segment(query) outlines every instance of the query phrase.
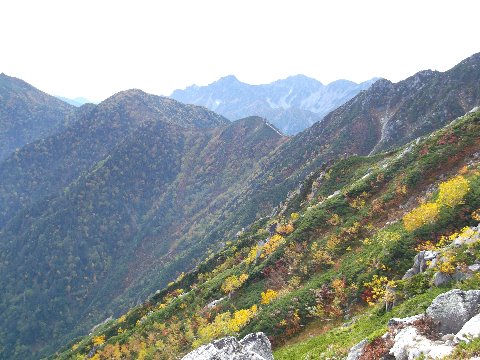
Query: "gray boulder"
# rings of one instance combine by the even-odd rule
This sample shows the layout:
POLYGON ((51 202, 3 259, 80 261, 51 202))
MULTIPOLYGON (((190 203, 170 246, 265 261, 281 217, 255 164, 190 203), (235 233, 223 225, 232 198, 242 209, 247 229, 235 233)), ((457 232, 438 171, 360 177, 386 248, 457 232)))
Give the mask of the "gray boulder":
POLYGON ((445 273, 440 272, 436 272, 434 275, 433 280, 433 284, 437 287, 450 283, 453 279, 452 275, 445 273))
POLYGON ((243 339, 239 341, 234 337, 226 337, 206 345, 204 345, 184 356, 181 360, 274 360, 270 342, 264 333, 260 332, 247 335, 243 339))
POLYGON ((472 272, 479 272, 480 270, 480 264, 478 264, 476 263, 472 265, 467 268, 472 272))
POLYGON ((431 317, 434 321, 439 323, 439 329, 442 334, 454 334, 461 330, 462 326, 469 320, 480 312, 480 290, 463 291, 458 289, 454 289, 436 297, 426 311, 427 316, 431 317))
POLYGON ((427 250, 425 251, 421 251, 416 255, 414 259, 414 263, 411 269, 408 270, 403 277, 403 279, 406 279, 423 272, 428 268, 428 266, 427 262, 432 261, 438 256, 438 252, 432 251, 427 250))
POLYGON ((240 343, 246 351, 254 353, 260 355, 262 359, 266 359, 273 360, 273 357, 270 342, 266 335, 262 332, 252 333, 245 336, 240 342, 240 343))
POLYGON ((366 339, 364 339, 357 344, 351 348, 346 359, 347 360, 358 360, 363 354, 365 346, 369 343, 368 342, 366 339))

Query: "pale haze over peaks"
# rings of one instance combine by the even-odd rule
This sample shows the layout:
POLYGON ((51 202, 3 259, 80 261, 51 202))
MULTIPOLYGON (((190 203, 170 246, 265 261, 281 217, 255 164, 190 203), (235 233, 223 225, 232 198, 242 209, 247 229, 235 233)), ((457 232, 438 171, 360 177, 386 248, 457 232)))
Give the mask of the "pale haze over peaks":
POLYGON ((348 1, 325 2, 301 0, 291 1, 239 1, 187 0, 171 2, 163 1, 47 1, 20 0, 4 3, 0 7, 3 15, 0 30, 3 34, 0 72, 20 78, 49 93, 72 98, 82 96, 94 101, 99 101, 121 90, 139 88, 150 93, 168 95, 174 90, 194 84, 205 85, 229 74, 235 74, 240 81, 255 84, 266 83, 295 74, 304 74, 326 83, 342 78, 359 82, 378 76, 397 82, 423 69, 445 71, 463 59, 479 51, 476 23, 480 3, 466 0, 448 1, 404 1, 395 3, 383 1, 348 1))

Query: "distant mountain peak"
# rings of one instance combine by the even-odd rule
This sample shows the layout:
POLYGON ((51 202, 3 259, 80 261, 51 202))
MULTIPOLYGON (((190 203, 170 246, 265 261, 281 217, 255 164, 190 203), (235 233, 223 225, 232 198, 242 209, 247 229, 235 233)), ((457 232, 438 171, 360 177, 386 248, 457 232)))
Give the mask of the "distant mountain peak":
POLYGON ((229 83, 240 82, 236 76, 234 75, 228 75, 223 77, 222 77, 217 81, 215 82, 222 83, 229 83))
POLYGON ((293 135, 303 130, 321 119, 328 113, 352 98, 361 91, 372 85, 373 79, 359 84, 345 80, 341 80, 328 85, 323 85, 320 81, 302 74, 297 74, 268 84, 252 85, 240 81, 233 75, 228 75, 206 86, 191 86, 183 90, 175 90, 170 97, 185 103, 204 106, 232 120, 239 119, 255 115, 265 118, 284 134, 293 135))

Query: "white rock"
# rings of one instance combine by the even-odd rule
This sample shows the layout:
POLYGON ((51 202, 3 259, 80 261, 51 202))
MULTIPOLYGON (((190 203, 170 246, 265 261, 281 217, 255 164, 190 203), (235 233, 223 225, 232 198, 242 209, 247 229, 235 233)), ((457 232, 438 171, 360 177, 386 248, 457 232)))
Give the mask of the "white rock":
POLYGON ((437 345, 431 348, 429 352, 428 353, 428 358, 437 359, 441 359, 449 355, 453 352, 454 348, 453 346, 446 345, 444 344, 440 344, 442 345, 437 345))
POLYGON ((271 344, 265 334, 260 332, 245 336, 241 341, 237 341, 235 337, 227 337, 202 346, 184 356, 182 360, 257 360, 273 360, 273 356, 271 350, 271 344))
POLYGON ((473 272, 479 272, 480 270, 480 264, 474 264, 469 266, 468 265, 468 269, 473 272))
POLYGON ((425 315, 421 314, 417 314, 419 315, 416 315, 404 318, 393 318, 389 320, 388 325, 389 328, 394 326, 401 325, 410 325, 416 321, 421 319, 425 315))
POLYGON ((215 307, 222 301, 226 298, 224 297, 222 297, 222 298, 214 300, 208 304, 206 306, 207 309, 211 309, 215 307))
POLYGON ((480 336, 480 314, 477 314, 477 315, 473 317, 463 325, 462 329, 455 335, 454 341, 458 343, 458 342, 462 341, 469 342, 472 340, 470 339, 476 338, 480 336))
POLYGON ((408 327, 398 332, 394 339, 394 343, 389 353, 394 356, 396 360, 413 360, 424 354, 428 358, 439 359, 450 354, 454 348, 440 342, 436 343, 419 334, 414 327, 408 327))

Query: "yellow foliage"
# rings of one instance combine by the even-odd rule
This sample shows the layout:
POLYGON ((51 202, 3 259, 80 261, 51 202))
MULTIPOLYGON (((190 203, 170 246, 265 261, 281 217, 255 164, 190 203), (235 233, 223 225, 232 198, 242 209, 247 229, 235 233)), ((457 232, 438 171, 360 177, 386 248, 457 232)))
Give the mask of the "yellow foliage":
POLYGON ((460 175, 449 180, 444 182, 439 185, 439 193, 438 197, 437 202, 440 206, 445 206, 452 207, 457 205, 461 203, 464 197, 470 190, 469 181, 460 175))
POLYGON ((274 234, 268 241, 264 246, 263 249, 263 257, 271 255, 277 248, 285 242, 285 241, 284 237, 278 234, 274 234))
POLYGON ((125 314, 121 316, 117 321, 118 323, 122 323, 126 321, 126 316, 125 314))
POLYGON ((460 175, 439 184, 439 191, 438 198, 435 203, 425 203, 408 213, 403 217, 404 225, 407 231, 413 231, 426 224, 434 222, 438 217, 440 207, 446 206, 451 207, 455 206, 461 203, 463 199, 470 189, 469 185, 469 181, 460 175))
POLYGON ((261 293, 261 304, 268 304, 274 300, 278 295, 278 292, 274 290, 270 289, 267 289, 267 291, 261 293))
POLYGON ((391 297, 393 296, 392 292, 387 290, 396 287, 395 281, 391 280, 384 276, 374 275, 370 282, 365 282, 364 286, 370 289, 371 295, 365 299, 369 305, 375 305, 377 302, 382 301, 388 302, 393 300, 391 297))
POLYGON ((227 277, 221 287, 222 291, 227 294, 232 292, 236 290, 242 286, 244 282, 248 279, 248 275, 246 274, 242 274, 238 277, 234 275, 227 277))
POLYGON ((293 276, 288 282, 288 288, 292 290, 297 289, 299 286, 301 282, 301 281, 300 277, 296 276, 293 276))
POLYGON ((293 221, 299 218, 299 214, 295 212, 292 212, 290 216, 291 220, 293 220, 293 221))
POLYGON ((392 231, 380 231, 376 236, 376 240, 381 244, 385 246, 389 243, 395 242, 401 239, 401 235, 399 233, 392 231))
POLYGON ((287 235, 293 232, 294 228, 293 224, 289 223, 285 224, 279 224, 276 229, 277 232, 282 235, 287 235))
POLYGON ((228 324, 229 329, 234 332, 239 332, 243 327, 247 325, 250 321, 256 314, 257 310, 257 306, 253 305, 250 309, 244 309, 235 311, 231 319, 228 324))
POLYGON ((324 250, 318 249, 318 245, 317 242, 313 242, 311 246, 312 258, 314 264, 317 265, 332 265, 334 262, 331 255, 326 251, 324 250))
POLYGON ((454 273, 456 268, 455 265, 455 257, 452 255, 444 255, 437 265, 437 270, 441 272, 442 273, 448 274, 452 274, 454 273))
POLYGON ((439 207, 438 203, 425 203, 414 209, 405 215, 403 218, 404 225, 406 230, 410 232, 413 231, 426 224, 434 222, 437 218, 439 213, 439 207))
POLYGON ((347 234, 351 235, 355 235, 356 234, 360 231, 361 227, 361 224, 359 222, 355 222, 350 227, 346 229, 347 234))
POLYGON ((402 184, 398 184, 395 190, 396 194, 399 195, 406 195, 407 193, 407 189, 406 185, 402 184))
POLYGON ((198 328, 197 335, 198 339, 193 342, 193 347, 197 347, 204 343, 207 343, 215 339, 228 335, 232 335, 238 332, 249 323, 256 314, 258 310, 257 306, 253 304, 252 308, 239 310, 235 311, 233 315, 229 312, 220 313, 215 317, 214 321, 210 323, 200 320, 200 324, 198 328))
POLYGON ((177 278, 175 281, 175 282, 179 282, 185 277, 185 273, 183 271, 177 278))
POLYGON ((246 263, 249 264, 253 263, 257 257, 257 255, 261 247, 257 245, 254 245, 250 250, 248 255, 245 260, 246 263))
POLYGON ((475 210, 474 213, 473 211, 471 215, 473 220, 480 221, 480 209, 475 210))
POLYGON ((362 242, 363 244, 368 246, 369 245, 373 244, 373 241, 369 238, 365 238, 362 242))
POLYGON ((99 346, 103 344, 104 342, 105 344, 105 335, 101 335, 99 336, 95 336, 92 341, 93 341, 93 345, 95 346, 99 346))
POLYGON ((436 246, 432 241, 428 240, 420 244, 415 247, 415 251, 420 252, 420 251, 435 250, 436 248, 436 246))

